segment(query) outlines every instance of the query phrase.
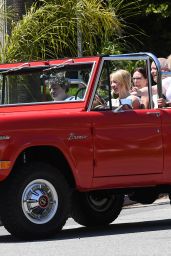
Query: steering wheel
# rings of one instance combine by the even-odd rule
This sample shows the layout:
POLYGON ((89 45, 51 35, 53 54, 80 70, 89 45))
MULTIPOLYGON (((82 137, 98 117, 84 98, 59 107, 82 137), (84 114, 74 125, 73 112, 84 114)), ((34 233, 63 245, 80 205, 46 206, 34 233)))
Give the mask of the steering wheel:
POLYGON ((93 109, 103 109, 107 107, 107 103, 105 99, 104 99, 98 94, 96 94, 94 99, 93 104, 94 105, 93 109))
POLYGON ((76 93, 75 96, 75 100, 76 100, 78 99, 76 98, 81 99, 83 98, 85 93, 86 87, 81 87, 83 88, 79 88, 76 93))

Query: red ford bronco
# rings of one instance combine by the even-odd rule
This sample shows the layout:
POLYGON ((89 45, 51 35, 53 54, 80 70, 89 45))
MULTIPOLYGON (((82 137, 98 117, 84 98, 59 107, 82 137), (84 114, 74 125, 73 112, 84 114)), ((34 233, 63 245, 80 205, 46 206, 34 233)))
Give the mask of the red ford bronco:
POLYGON ((150 71, 151 61, 156 64, 158 75, 158 95, 162 97, 161 82, 162 74, 158 60, 152 53, 135 53, 121 55, 88 57, 23 63, 0 64, 0 94, 1 100, 0 113, 0 217, 3 225, 14 236, 26 239, 48 237, 60 231, 70 216, 78 223, 85 226, 91 226, 108 225, 117 218, 122 208, 124 200, 124 195, 128 195, 132 200, 145 204, 151 203, 157 199, 160 193, 171 193, 171 108, 154 108, 152 100, 152 81, 150 71), (125 69, 130 72, 139 66, 143 66, 147 69, 148 81, 149 108, 145 108, 124 110, 122 103, 118 108, 112 106, 111 97, 110 73, 114 70, 125 69), (50 93, 50 84, 56 84, 56 89, 63 89, 68 97, 54 100, 50 93))

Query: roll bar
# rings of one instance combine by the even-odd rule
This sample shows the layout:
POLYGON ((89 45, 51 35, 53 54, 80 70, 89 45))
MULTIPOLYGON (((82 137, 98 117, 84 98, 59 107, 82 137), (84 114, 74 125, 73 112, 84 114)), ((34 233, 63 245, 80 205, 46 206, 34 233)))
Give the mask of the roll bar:
MULTIPOLYGON (((149 83, 148 85, 149 89, 148 91, 149 93, 150 105, 151 109, 153 105, 152 98, 152 91, 151 74, 151 62, 154 62, 156 66, 157 72, 157 85, 158 95, 161 99, 162 95, 162 87, 161 76, 162 74, 159 60, 158 59, 154 54, 147 52, 141 52, 137 53, 132 53, 124 54, 112 55, 108 56, 107 60, 108 58, 109 60, 111 56, 111 59, 120 60, 146 60, 147 64, 148 78, 149 83)), ((105 60, 105 55, 104 58, 105 60)))

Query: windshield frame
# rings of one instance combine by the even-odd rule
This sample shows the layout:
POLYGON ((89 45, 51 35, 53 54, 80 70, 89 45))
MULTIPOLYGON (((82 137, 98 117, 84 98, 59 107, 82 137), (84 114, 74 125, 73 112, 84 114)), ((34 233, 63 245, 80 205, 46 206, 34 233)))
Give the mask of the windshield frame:
POLYGON ((90 82, 91 81, 95 68, 96 62, 96 58, 92 59, 87 58, 86 60, 80 59, 82 60, 76 59, 76 62, 74 58, 73 61, 74 62, 62 63, 61 59, 60 62, 55 63, 56 61, 53 62, 47 65, 47 62, 46 65, 32 65, 28 63, 24 63, 19 65, 17 62, 16 66, 12 63, 13 66, 5 68, 5 64, 3 69, 0 66, 0 75, 2 75, 2 80, 3 82, 1 96, 1 101, 0 106, 12 106, 31 105, 50 104, 73 103, 80 102, 84 102, 87 96, 88 90, 89 92, 90 82), (41 71, 43 75, 43 71, 46 70, 55 68, 59 71, 61 70, 65 70, 68 66, 71 71, 73 66, 73 70, 76 69, 81 70, 81 68, 85 68, 86 66, 90 66, 90 70, 89 77, 86 88, 84 96, 82 99, 77 99, 73 101, 52 101, 54 100, 47 101, 27 102, 7 103, 6 104, 4 99, 5 97, 5 78, 12 75, 18 75, 36 73, 41 71))

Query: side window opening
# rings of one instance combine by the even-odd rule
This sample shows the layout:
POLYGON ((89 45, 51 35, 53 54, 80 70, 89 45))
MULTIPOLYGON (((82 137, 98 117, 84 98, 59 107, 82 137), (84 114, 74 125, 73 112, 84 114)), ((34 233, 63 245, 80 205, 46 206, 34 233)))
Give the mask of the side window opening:
POLYGON ((110 93, 110 86, 109 73, 108 64, 109 63, 105 62, 100 76, 94 98, 92 108, 94 110, 99 110, 97 109, 105 110, 110 109, 110 107, 109 100, 111 96, 110 93))
MULTIPOLYGON (((149 102, 148 86, 149 86, 148 70, 147 66, 148 64, 146 60, 125 60, 121 61, 115 60, 105 60, 102 68, 92 106, 92 110, 114 110, 118 107, 120 112, 121 110, 125 110, 151 108, 149 102), (138 92, 142 87, 146 87, 146 95, 141 97, 138 92), (119 105, 126 105, 123 107, 119 109, 119 105), (117 86, 119 87, 120 91, 117 91, 117 86), (97 97, 100 96, 101 100, 97 97), (143 71, 145 73, 139 73, 143 71)), ((154 95, 153 104, 152 108, 156 106, 156 99, 154 95)))

